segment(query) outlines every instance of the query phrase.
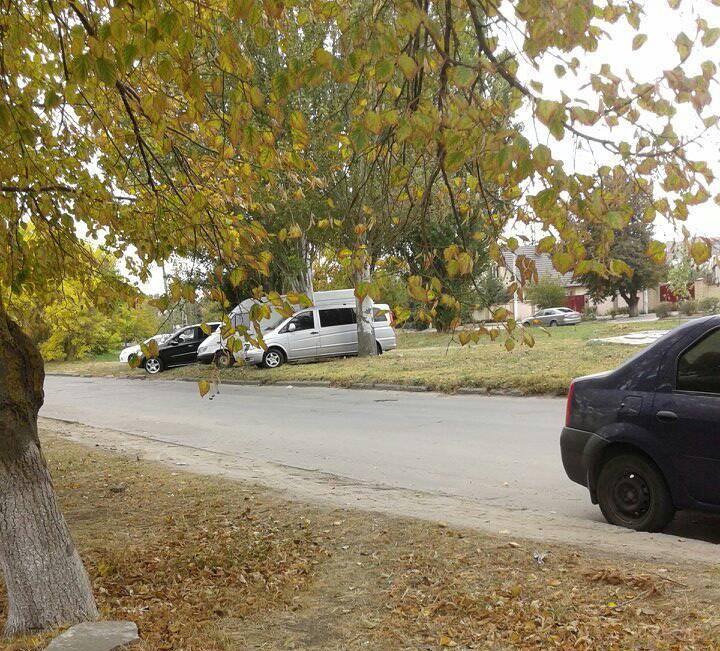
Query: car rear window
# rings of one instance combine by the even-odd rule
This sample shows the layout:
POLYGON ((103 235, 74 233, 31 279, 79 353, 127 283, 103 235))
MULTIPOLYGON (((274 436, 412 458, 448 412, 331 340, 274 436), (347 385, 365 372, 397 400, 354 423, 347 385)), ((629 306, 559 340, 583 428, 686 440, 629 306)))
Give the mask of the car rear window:
POLYGON ((709 393, 720 394, 720 329, 711 332, 683 353, 678 361, 676 388, 680 390, 709 393))
POLYGON ((388 323, 390 320, 390 315, 389 311, 378 308, 373 308, 374 314, 374 322, 379 323, 388 323))
POLYGON ((326 327, 355 324, 356 320, 355 310, 351 308, 337 308, 335 309, 324 309, 319 310, 321 326, 326 327))

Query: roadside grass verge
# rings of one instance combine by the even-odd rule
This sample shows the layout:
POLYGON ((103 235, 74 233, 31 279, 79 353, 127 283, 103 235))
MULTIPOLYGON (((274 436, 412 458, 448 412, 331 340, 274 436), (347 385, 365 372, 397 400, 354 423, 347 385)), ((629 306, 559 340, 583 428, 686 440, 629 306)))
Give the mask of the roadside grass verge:
MULTIPOLYGON (((327 381, 339 386, 348 386, 360 383, 377 383, 425 386, 432 390, 451 392, 463 387, 502 391, 512 390, 525 394, 543 394, 564 395, 572 378, 614 368, 639 350, 636 346, 596 343, 592 339, 615 336, 641 330, 669 329, 678 324, 674 319, 651 322, 591 322, 569 327, 552 328, 546 333, 537 327, 532 330, 537 342, 534 347, 518 346, 508 353, 500 342, 483 339, 477 344, 461 346, 452 335, 433 333, 398 333, 398 350, 370 359, 346 358, 303 364, 289 364, 273 371, 239 365, 216 373, 206 366, 193 365, 165 371, 157 377, 164 380, 177 378, 233 380, 290 383, 294 381, 327 381)), ((140 377, 146 375, 142 369, 132 369, 118 362, 90 360, 78 362, 48 363, 47 372, 123 377, 140 377)))
MULTIPOLYGON (((717 572, 704 565, 663 565, 597 556, 594 552, 454 529, 431 523, 356 511, 309 506, 288 501, 267 490, 248 484, 201 476, 125 456, 114 455, 44 435, 45 449, 64 513, 91 576, 102 618, 135 620, 143 639, 140 651, 223 651, 253 649, 430 649, 447 648, 582 649, 718 649, 717 572), (533 559, 538 549, 545 555, 542 564, 533 559)), ((1 642, 5 651, 34 651, 45 647, 49 634, 1 642)), ((0 579, 0 622, 6 610, 4 590, 0 579)))

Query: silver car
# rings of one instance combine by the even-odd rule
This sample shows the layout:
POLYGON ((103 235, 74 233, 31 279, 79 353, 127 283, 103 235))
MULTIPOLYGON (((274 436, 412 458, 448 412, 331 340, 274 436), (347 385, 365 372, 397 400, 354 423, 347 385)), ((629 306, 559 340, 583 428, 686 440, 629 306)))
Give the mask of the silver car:
MULTIPOLYGON (((331 357, 357 355, 358 351, 357 322, 355 309, 345 304, 335 306, 329 305, 305 309, 285 320, 276 327, 263 335, 266 350, 246 343, 243 349, 242 357, 247 364, 258 365, 267 368, 277 368, 286 362, 305 361, 331 357)), ((397 345, 396 335, 392 325, 392 314, 387 305, 375 304, 373 308, 374 318, 373 324, 378 354, 394 349, 397 345)))
POLYGON ((575 325, 581 321, 581 314, 567 307, 560 307, 556 308, 549 308, 538 311, 532 316, 526 319, 522 322, 524 326, 539 325, 547 327, 551 327, 563 325, 575 325))

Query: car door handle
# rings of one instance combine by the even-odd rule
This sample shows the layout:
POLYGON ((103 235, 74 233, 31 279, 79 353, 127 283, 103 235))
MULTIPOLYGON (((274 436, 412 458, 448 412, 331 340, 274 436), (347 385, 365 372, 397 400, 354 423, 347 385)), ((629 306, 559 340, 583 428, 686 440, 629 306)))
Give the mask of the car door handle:
POLYGON ((315 335, 319 334, 319 331, 311 331, 310 334, 315 335))
POLYGON ((656 418, 660 421, 665 422, 670 422, 675 421, 679 418, 676 413, 672 411, 658 411, 656 414, 656 418))

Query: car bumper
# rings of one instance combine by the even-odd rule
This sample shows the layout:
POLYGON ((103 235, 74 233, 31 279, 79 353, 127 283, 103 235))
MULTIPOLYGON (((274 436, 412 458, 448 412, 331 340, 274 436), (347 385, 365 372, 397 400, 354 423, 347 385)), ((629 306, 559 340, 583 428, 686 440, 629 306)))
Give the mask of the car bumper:
POLYGON ((563 324, 566 325, 575 325, 580 323, 581 322, 581 318, 579 317, 575 317, 577 318, 570 318, 564 319, 563 324))
POLYGON ((565 471, 569 478, 573 481, 584 486, 588 486, 588 465, 586 455, 586 449, 594 434, 581 430, 568 427, 564 427, 562 431, 560 443, 562 460, 565 471))
POLYGON ((397 348, 397 343, 396 339, 387 338, 385 339, 377 339, 378 342, 382 348, 383 352, 386 352, 397 348))
POLYGON ((261 363, 265 352, 261 349, 250 349, 252 350, 243 351, 242 358, 245 364, 252 365, 256 365, 261 363))
POLYGON ((204 364, 210 364, 214 359, 215 355, 215 351, 210 352, 198 353, 197 358, 197 362, 204 364))

